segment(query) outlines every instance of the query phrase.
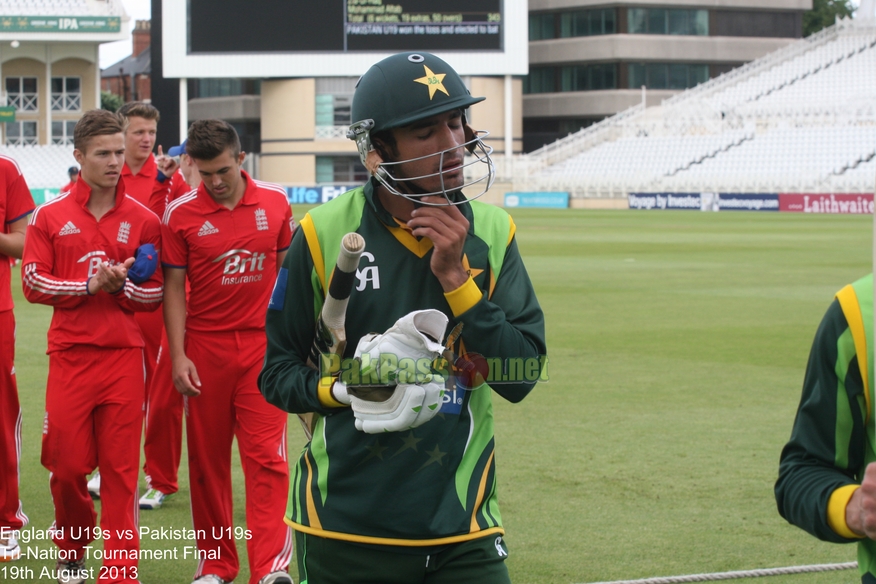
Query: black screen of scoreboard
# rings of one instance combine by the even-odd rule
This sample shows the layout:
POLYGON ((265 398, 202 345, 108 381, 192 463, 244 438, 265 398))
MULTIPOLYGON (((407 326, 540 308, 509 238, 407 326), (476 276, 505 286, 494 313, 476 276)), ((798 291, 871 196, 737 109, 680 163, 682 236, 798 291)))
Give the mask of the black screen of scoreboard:
POLYGON ((189 53, 290 52, 332 52, 431 50, 502 50, 502 0, 189 0, 189 53))

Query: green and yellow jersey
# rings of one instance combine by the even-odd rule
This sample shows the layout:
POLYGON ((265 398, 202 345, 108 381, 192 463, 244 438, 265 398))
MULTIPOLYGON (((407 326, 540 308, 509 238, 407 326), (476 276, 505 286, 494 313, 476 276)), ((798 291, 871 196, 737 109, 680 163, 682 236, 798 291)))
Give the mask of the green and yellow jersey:
POLYGON ((858 538, 845 522, 845 508, 869 463, 876 461, 873 411, 873 278, 871 274, 841 290, 823 318, 815 337, 805 377, 802 396, 790 440, 783 449, 775 491, 779 512, 784 518, 822 540, 841 543, 859 541, 858 560, 863 584, 876 584, 876 541, 858 538))
POLYGON ((514 403, 525 398, 543 372, 546 352, 543 315, 517 249, 514 223, 509 215, 497 207, 473 201, 459 207, 470 223, 462 260, 471 277, 460 289, 445 294, 430 267, 432 242, 417 238, 381 206, 371 182, 313 210, 301 221, 277 281, 267 316, 268 346, 259 384, 268 401, 292 413, 314 412, 317 416, 312 440, 306 445, 292 473, 287 521, 296 531, 358 543, 398 546, 436 547, 503 532, 497 500, 492 400, 492 390, 514 403), (468 391, 456 386, 447 391, 439 414, 427 424, 406 432, 371 435, 355 430, 353 412, 332 399, 329 383, 305 364, 313 341, 316 322, 343 235, 352 230, 362 235, 366 244, 346 314, 347 344, 342 374, 353 355, 358 339, 369 332, 382 333, 408 312, 430 308, 441 310, 449 317, 448 332, 461 324, 461 334, 452 348, 458 353, 475 352, 484 356, 491 365, 490 384, 468 391))

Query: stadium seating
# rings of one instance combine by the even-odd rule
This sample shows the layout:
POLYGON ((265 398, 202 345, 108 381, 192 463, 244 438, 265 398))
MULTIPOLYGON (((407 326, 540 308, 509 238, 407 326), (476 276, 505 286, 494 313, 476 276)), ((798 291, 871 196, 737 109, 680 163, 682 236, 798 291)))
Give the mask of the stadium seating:
POLYGON ((121 15, 121 7, 117 0, 0 0, 0 14, 5 15, 30 16, 96 16, 121 15))
POLYGON ((0 154, 11 157, 18 163, 30 189, 60 188, 70 182, 66 171, 76 163, 72 153, 72 146, 66 145, 37 146, 33 145, 25 146, 0 146, 0 154))
POLYGON ((701 85, 665 100, 660 107, 633 108, 516 160, 512 172, 516 190, 567 190, 572 196, 622 197, 631 192, 723 192, 872 193, 876 184, 876 62, 876 19, 846 20, 701 85))

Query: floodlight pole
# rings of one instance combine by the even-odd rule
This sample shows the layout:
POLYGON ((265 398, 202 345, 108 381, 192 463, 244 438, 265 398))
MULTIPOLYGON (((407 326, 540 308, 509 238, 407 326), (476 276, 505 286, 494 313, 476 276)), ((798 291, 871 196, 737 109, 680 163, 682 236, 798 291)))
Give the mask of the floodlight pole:
POLYGON ((179 83, 179 128, 180 136, 179 141, 180 145, 187 138, 188 128, 188 78, 180 78, 179 83))

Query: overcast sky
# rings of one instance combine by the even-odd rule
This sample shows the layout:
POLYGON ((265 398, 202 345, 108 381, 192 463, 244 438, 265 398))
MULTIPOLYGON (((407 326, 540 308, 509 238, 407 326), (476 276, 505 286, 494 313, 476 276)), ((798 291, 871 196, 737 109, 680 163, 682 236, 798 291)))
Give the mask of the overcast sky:
MULTIPOLYGON (((100 67, 103 69, 123 59, 132 53, 132 42, 129 38, 128 40, 111 43, 102 44, 100 47, 100 67)), ((151 0, 121 0, 126 12, 131 18, 130 25, 132 30, 134 25, 135 20, 149 20, 151 17, 151 0)))
MULTIPOLYGON (((113 43, 102 44, 100 48, 100 67, 103 69, 113 64, 126 57, 132 53, 132 43, 130 39, 113 43)), ((131 18, 130 25, 133 30, 134 20, 149 20, 151 17, 151 0, 121 0, 124 6, 126 11, 131 18)), ((857 7, 859 0, 852 0, 852 4, 857 7)))

